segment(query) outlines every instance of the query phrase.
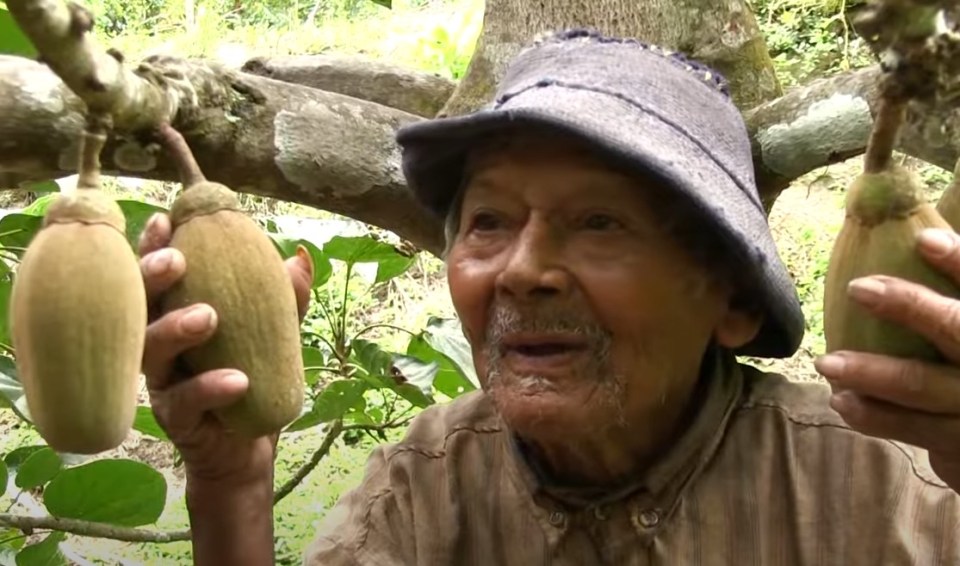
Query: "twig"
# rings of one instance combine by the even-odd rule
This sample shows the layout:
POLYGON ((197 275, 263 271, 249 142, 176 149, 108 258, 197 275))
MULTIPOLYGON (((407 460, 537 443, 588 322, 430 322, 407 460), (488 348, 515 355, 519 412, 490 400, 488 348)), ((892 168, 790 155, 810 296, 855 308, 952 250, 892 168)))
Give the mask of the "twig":
MULTIPOLYGON (((163 89, 168 83, 159 75, 149 80, 124 66, 118 53, 102 49, 90 35, 94 20, 90 11, 76 3, 57 0, 7 0, 6 5, 20 28, 36 48, 42 59, 87 106, 92 113, 110 115, 117 129, 134 130, 148 128, 174 117, 177 112, 179 97, 163 89)), ((149 75, 150 66, 142 66, 137 70, 149 75)))
POLYGON ((897 135, 905 117, 907 105, 907 99, 891 94, 886 94, 879 103, 879 110, 870 135, 864 159, 864 171, 868 173, 876 173, 886 170, 889 166, 897 139, 897 135))
POLYGON ((156 128, 155 133, 158 140, 175 163, 183 186, 187 188, 207 181, 184 137, 168 123, 164 122, 156 128))
POLYGON ((189 530, 167 532, 115 526, 110 524, 73 519, 65 519, 48 516, 44 517, 30 517, 1 513, 0 518, 0 525, 17 528, 21 530, 33 530, 38 529, 59 531, 82 536, 105 538, 127 542, 148 543, 166 543, 190 540, 191 534, 189 530))
POLYGON ((274 506, 292 492, 317 466, 320 462, 329 452, 335 440, 343 432, 343 425, 342 420, 338 420, 333 423, 331 427, 327 432, 320 446, 307 462, 300 467, 291 478, 286 481, 274 494, 274 506))

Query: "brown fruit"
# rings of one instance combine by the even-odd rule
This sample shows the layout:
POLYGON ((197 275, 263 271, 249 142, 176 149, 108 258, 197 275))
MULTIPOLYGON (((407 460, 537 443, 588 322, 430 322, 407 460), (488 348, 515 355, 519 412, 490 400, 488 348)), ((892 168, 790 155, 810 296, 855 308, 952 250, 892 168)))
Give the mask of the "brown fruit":
POLYGON ((54 450, 71 453, 92 454, 114 448, 123 442, 134 422, 147 316, 146 296, 137 258, 125 236, 125 219, 118 205, 108 196, 96 189, 79 189, 74 195, 60 195, 49 207, 42 226, 24 254, 12 290, 10 306, 12 339, 16 354, 16 362, 31 417, 41 436, 54 450))
POLYGON ((827 351, 852 350, 938 362, 942 357, 936 347, 923 337, 902 325, 891 323, 873 316, 848 297, 847 287, 851 280, 865 276, 882 274, 915 282, 947 296, 960 298, 960 289, 950 278, 928 263, 916 249, 917 236, 926 228, 951 228, 934 207, 921 199, 921 182, 915 173, 903 167, 891 166, 883 171, 860 174, 847 190, 846 218, 836 239, 829 262, 825 283, 824 304, 824 331, 827 351))
POLYGON ((233 368, 244 372, 249 380, 249 390, 239 402, 217 412, 227 427, 253 437, 277 432, 300 415, 304 398, 304 375, 299 318, 293 286, 281 256, 269 238, 254 221, 241 211, 235 193, 224 185, 203 180, 195 183, 184 190, 170 209, 174 231, 170 245, 184 253, 187 266, 185 276, 164 296, 163 309, 168 311, 199 303, 210 304, 218 314, 218 326, 213 338, 186 353, 182 357, 193 374, 220 368, 233 368))
POLYGON ((955 167, 951 184, 946 188, 937 203, 936 208, 938 212, 951 227, 956 231, 960 231, 960 160, 958 160, 955 167))

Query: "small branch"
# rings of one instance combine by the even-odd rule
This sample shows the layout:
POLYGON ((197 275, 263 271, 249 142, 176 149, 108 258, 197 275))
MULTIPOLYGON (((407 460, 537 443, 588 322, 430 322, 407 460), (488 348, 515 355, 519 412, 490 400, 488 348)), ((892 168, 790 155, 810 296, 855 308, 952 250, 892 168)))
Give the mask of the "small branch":
MULTIPOLYGON (((171 95, 162 88, 163 82, 149 81, 124 66, 120 54, 102 49, 90 35, 94 20, 90 11, 76 3, 56 0, 8 0, 6 4, 12 16, 37 49, 42 59, 86 105, 89 111, 111 116, 118 125, 130 130, 147 127, 173 117, 177 109, 177 97, 171 95)), ((150 70, 146 65, 141 71, 150 70)))
POLYGON ((874 123, 868 143, 864 159, 864 172, 869 173, 876 173, 886 170, 889 166, 896 143, 897 135, 906 115, 906 100, 898 97, 886 96, 880 101, 879 110, 874 123))
POLYGON ((101 185, 100 179, 101 169, 100 156, 107 139, 107 135, 103 128, 96 125, 94 120, 89 120, 88 128, 83 133, 81 139, 81 159, 77 183, 77 188, 90 189, 99 189, 101 185))
POLYGON ((159 125, 156 130, 156 137, 174 162, 181 178, 181 182, 185 188, 207 181, 184 137, 170 124, 166 122, 159 125))
POLYGON ((292 492, 319 464, 322 459, 328 454, 334 442, 344 430, 342 420, 338 420, 333 423, 331 427, 327 432, 320 446, 310 459, 297 470, 292 477, 285 482, 274 494, 274 506, 292 492))
POLYGON ((166 532, 115 526, 110 524, 71 519, 64 519, 47 516, 43 517, 28 517, 2 513, 0 517, 0 525, 16 528, 22 530, 34 530, 38 529, 59 531, 82 536, 113 539, 125 542, 148 543, 166 543, 190 540, 191 534, 189 530, 166 532))

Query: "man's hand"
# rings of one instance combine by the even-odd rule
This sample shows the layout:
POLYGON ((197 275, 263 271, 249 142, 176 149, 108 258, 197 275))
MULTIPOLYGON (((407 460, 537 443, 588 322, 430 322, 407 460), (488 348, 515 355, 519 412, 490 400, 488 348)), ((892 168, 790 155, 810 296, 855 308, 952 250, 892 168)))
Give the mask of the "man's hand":
MULTIPOLYGON (((139 247, 142 271, 150 310, 142 369, 146 377, 152 407, 157 420, 183 457, 188 478, 196 484, 215 485, 228 488, 272 476, 277 436, 248 439, 228 432, 210 411, 230 404, 241 398, 249 386, 245 375, 230 368, 217 369, 197 375, 185 375, 177 370, 176 358, 183 352, 208 340, 216 331, 217 315, 209 305, 199 304, 160 315, 156 306, 162 293, 182 277, 188 268, 184 256, 176 249, 167 247, 171 238, 171 223, 166 215, 158 214, 151 219, 141 236, 139 247)), ((286 262, 296 293, 301 320, 308 307, 314 268, 308 254, 302 248, 297 255, 286 262)))
MULTIPOLYGON (((900 279, 884 276, 872 276, 850 282, 850 296, 875 316, 900 324, 928 338, 948 360, 944 365, 851 351, 836 352, 817 359, 814 366, 835 388, 830 404, 851 427, 868 435, 896 440, 927 449, 934 471, 955 491, 960 492, 960 301, 942 295, 926 287, 900 279)), ((931 229, 922 233, 918 243, 919 251, 930 263, 960 284, 960 237, 955 232, 931 229)))

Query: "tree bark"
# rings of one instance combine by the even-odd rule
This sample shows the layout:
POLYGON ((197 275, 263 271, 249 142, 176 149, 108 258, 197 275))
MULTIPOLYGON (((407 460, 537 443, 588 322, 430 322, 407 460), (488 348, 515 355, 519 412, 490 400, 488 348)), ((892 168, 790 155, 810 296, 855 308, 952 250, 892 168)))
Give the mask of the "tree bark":
POLYGON ((455 83, 438 75, 397 67, 363 57, 324 54, 318 55, 259 57, 252 59, 243 65, 242 71, 286 82, 290 82, 375 102, 422 117, 433 117, 439 112, 454 90, 455 83))
MULTIPOLYGON (((744 113, 752 143, 756 175, 762 198, 769 212, 779 194, 796 178, 812 170, 862 154, 865 150, 880 99, 878 85, 881 70, 878 65, 827 78, 818 79, 781 97, 744 113)), ((907 122, 901 132, 897 150, 952 171, 957 161, 960 144, 960 110, 947 105, 935 106, 914 102, 909 106, 907 122)))
POLYGON ((479 108, 493 97, 496 84, 502 76, 509 61, 538 34, 568 27, 590 27, 606 35, 634 37, 642 41, 681 51, 723 73, 729 81, 734 102, 742 109, 750 108, 782 94, 763 36, 753 15, 744 0, 559 0, 533 2, 526 0, 486 0, 484 25, 468 70, 440 115, 459 115, 479 108))
MULTIPOLYGON (((220 68, 203 62, 158 57, 152 65, 163 73, 178 75, 193 86, 194 98, 181 100, 174 126, 184 134, 208 178, 225 184, 239 192, 267 196, 317 207, 388 229, 419 247, 438 254, 442 249, 442 226, 419 206, 407 189, 400 168, 400 155, 394 139, 398 127, 422 118, 368 101, 220 68)), ((81 101, 44 65, 20 57, 0 56, 0 145, 0 184, 11 187, 22 181, 48 179, 70 175, 76 172, 77 143, 84 124, 81 101)), ((101 157, 105 174, 177 181, 172 163, 147 139, 112 135, 101 157)))

